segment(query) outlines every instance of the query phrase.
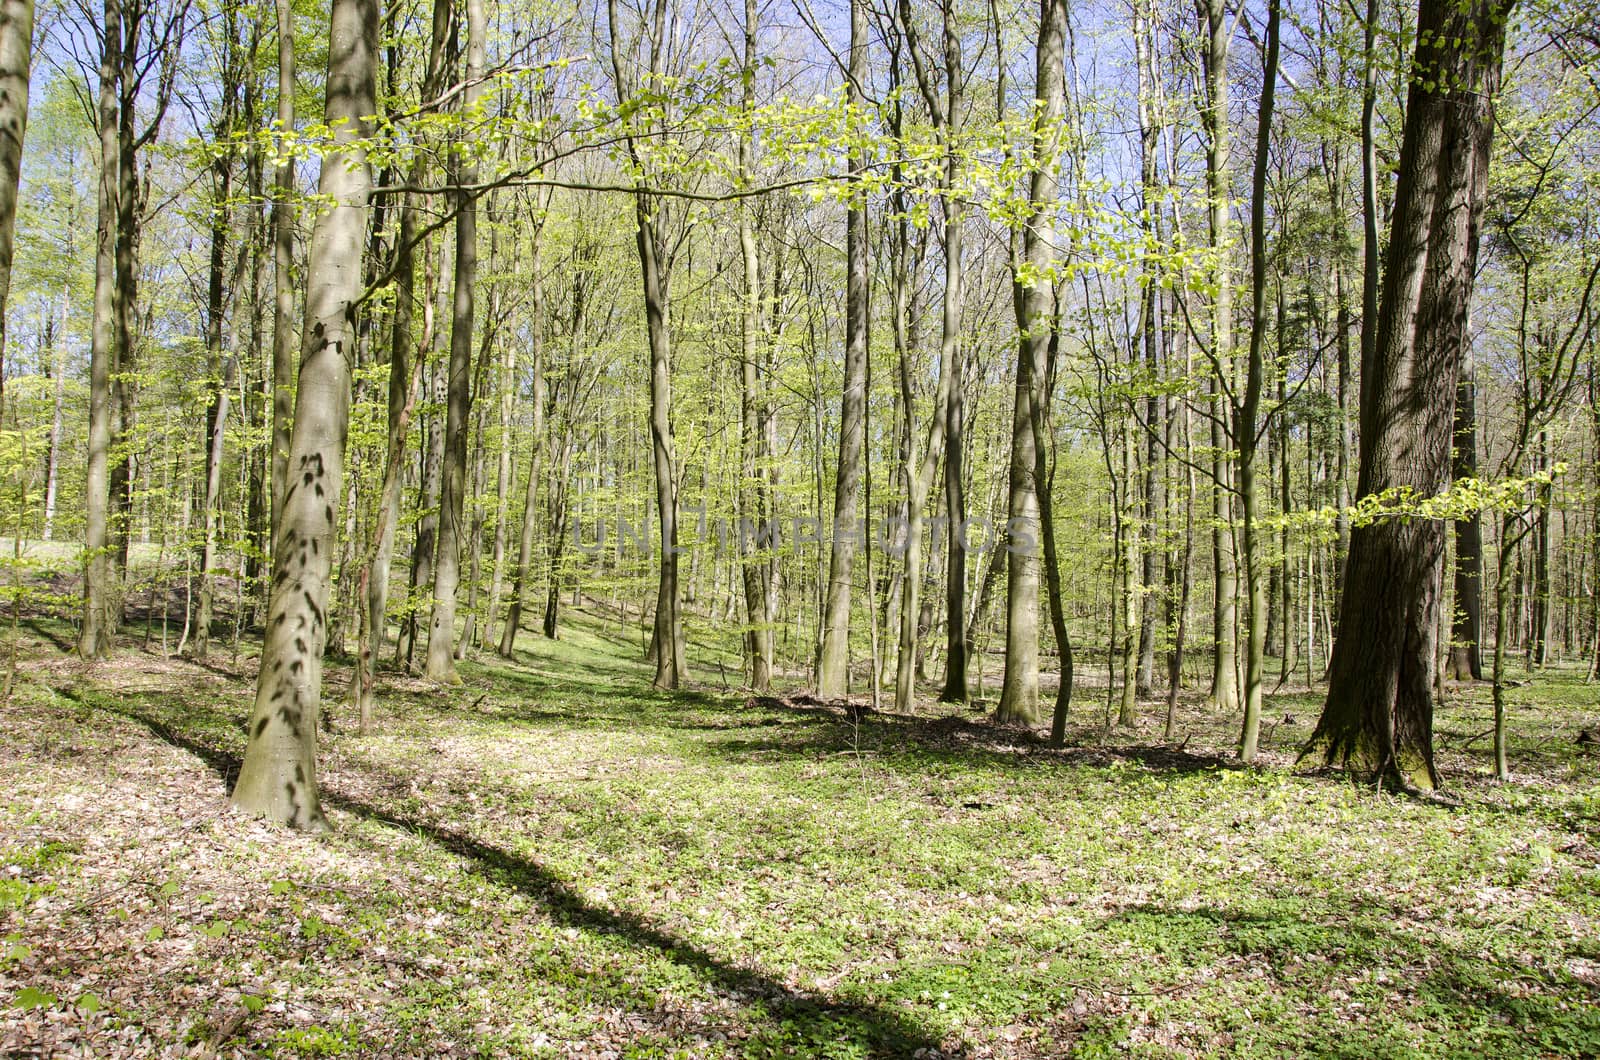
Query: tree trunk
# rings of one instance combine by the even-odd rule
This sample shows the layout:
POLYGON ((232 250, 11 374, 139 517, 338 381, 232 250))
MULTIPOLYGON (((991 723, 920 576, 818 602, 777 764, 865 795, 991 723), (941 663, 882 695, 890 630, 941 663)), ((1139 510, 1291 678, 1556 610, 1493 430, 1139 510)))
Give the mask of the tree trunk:
MULTIPOLYGON (((1373 356, 1363 369, 1358 495, 1409 487, 1423 497, 1436 494, 1449 478, 1455 397, 1475 268, 1506 22, 1514 0, 1420 0, 1417 38, 1373 356)), ((1329 697, 1316 730, 1302 754, 1411 790, 1437 787, 1432 744, 1433 680, 1444 532, 1442 523, 1418 519, 1381 519, 1353 529, 1344 596, 1330 667, 1329 697)))
POLYGON ((1210 316, 1210 343, 1215 375, 1210 386, 1218 407, 1212 417, 1213 473, 1214 478, 1212 545, 1214 580, 1212 701, 1221 709, 1231 711, 1238 703, 1237 634, 1238 578, 1231 497, 1233 478, 1227 451, 1238 439, 1228 439, 1224 406, 1230 401, 1233 364, 1232 278, 1228 260, 1231 192, 1229 178, 1229 84, 1227 67, 1233 21, 1223 0, 1202 0, 1200 11, 1205 39, 1204 63, 1205 101, 1200 114, 1205 136, 1210 281, 1216 289, 1210 316))
POLYGON ((363 289, 361 263, 371 176, 365 144, 376 107, 375 71, 379 20, 375 0, 332 0, 325 120, 333 130, 333 148, 322 161, 318 194, 332 206, 318 216, 310 249, 302 362, 299 373, 289 465, 296 477, 286 490, 255 703, 248 727, 249 742, 231 800, 242 809, 299 828, 325 827, 316 780, 316 742, 321 703, 322 654, 335 530, 335 501, 341 496, 350 402, 354 306, 363 289))
POLYGON ((28 113, 29 83, 34 11, 34 0, 0 0, 0 421, 4 414, 4 378, 6 331, 5 320, 13 260, 13 241, 21 163, 28 113))
MULTIPOLYGON (((1454 576, 1455 607, 1452 618, 1451 641, 1447 672, 1456 680, 1482 680, 1481 654, 1482 594, 1482 537, 1481 516, 1475 512, 1468 518, 1456 521, 1454 525, 1456 553, 1454 576)), ((1477 477, 1477 458, 1476 389, 1470 358, 1463 366, 1457 389, 1457 401, 1453 431, 1454 437, 1452 476, 1457 479, 1477 477)))
MULTIPOLYGON (((540 229, 537 221, 533 232, 530 265, 531 281, 530 285, 532 326, 530 330, 532 419, 530 460, 521 521, 517 557, 513 575, 509 602, 498 646, 498 654, 508 659, 514 657, 515 639, 520 627, 535 540, 540 482, 545 435, 544 296, 540 266, 540 229)), ((581 270, 574 275, 575 301, 572 334, 574 353, 581 340, 586 276, 581 270)))
MULTIPOLYGON (((847 259, 846 329, 838 461, 836 469, 831 546, 817 665, 817 694, 826 700, 841 697, 848 691, 849 631, 852 596, 851 571, 856 542, 857 502, 863 468, 867 393, 866 372, 869 325, 866 205, 864 189, 854 184, 846 225, 847 259)), ((851 108, 861 107, 867 76, 867 17, 865 0, 851 0, 847 98, 851 108)), ((849 165, 853 178, 863 172, 864 158, 860 151, 851 151, 849 165)))
MULTIPOLYGON (((765 424, 770 414, 760 374, 762 325, 762 293, 759 252, 745 201, 738 205, 739 238, 743 264, 743 303, 741 317, 741 478, 738 510, 757 529, 772 517, 772 499, 766 487, 767 465, 774 455, 766 450, 765 424)), ((747 630, 744 639, 747 670, 753 690, 764 693, 770 688, 774 663, 769 571, 770 553, 777 541, 762 546, 759 528, 754 535, 747 535, 741 526, 738 540, 747 630)), ((754 113, 757 64, 758 3, 754 0, 745 0, 744 19, 742 106, 746 114, 754 113)), ((742 131, 738 146, 739 177, 744 186, 751 184, 752 130, 742 131)))
POLYGON ((1065 105, 1065 43, 1067 15, 1066 0, 1041 0, 1036 60, 1036 86, 1029 182, 1029 215, 1022 234, 1021 269, 1013 267, 1013 298, 1019 335, 1016 385, 1013 404, 1007 527, 1003 546, 1007 552, 1006 648, 1002 689, 995 720, 1007 724, 1033 725, 1038 721, 1038 604, 1040 520, 1035 478, 1037 471, 1034 387, 1048 385, 1048 353, 1054 329, 1055 295, 1050 273, 1056 188, 1055 169, 1065 105))
POLYGON ((111 449, 112 407, 111 375, 116 355, 115 287, 116 279, 117 200, 119 192, 118 96, 117 81, 121 65, 122 20, 120 0, 106 0, 97 104, 100 145, 100 171, 97 187, 98 210, 90 368, 90 398, 86 505, 84 605, 77 647, 82 659, 93 660, 105 656, 115 629, 109 523, 109 465, 111 449))
MULTIPOLYGON (((456 212, 456 252, 442 480, 437 553, 434 568, 433 599, 424 676, 436 682, 459 683, 454 664, 455 623, 462 551, 469 543, 464 523, 467 486, 467 453, 472 403, 473 335, 477 273, 477 201, 473 192, 454 192, 456 212)), ((468 40, 463 114, 473 114, 484 92, 483 75, 486 58, 486 17, 482 0, 467 0, 468 40)), ((478 183, 477 163, 463 160, 455 165, 455 182, 464 187, 478 183)))
MULTIPOLYGON (((286 156, 276 168, 271 220, 274 266, 274 301, 272 426, 271 431, 272 551, 276 553, 277 530, 289 481, 289 449, 294 410, 296 339, 294 332, 293 243, 294 210, 290 201, 294 188, 293 162, 286 156)), ((277 122, 284 136, 294 129, 295 65, 291 0, 275 0, 278 37, 278 67, 277 122)))
POLYGON ((1243 518, 1241 536, 1247 591, 1247 609, 1244 713, 1240 741, 1240 760, 1252 763, 1257 752, 1263 697, 1264 662, 1268 604, 1267 562, 1258 526, 1262 495, 1257 481, 1260 408, 1265 384, 1266 296, 1269 264, 1266 243, 1266 185, 1279 54, 1280 0, 1268 0, 1265 54, 1252 185, 1251 236, 1252 315, 1244 395, 1236 414, 1233 434, 1237 455, 1238 481, 1243 518))

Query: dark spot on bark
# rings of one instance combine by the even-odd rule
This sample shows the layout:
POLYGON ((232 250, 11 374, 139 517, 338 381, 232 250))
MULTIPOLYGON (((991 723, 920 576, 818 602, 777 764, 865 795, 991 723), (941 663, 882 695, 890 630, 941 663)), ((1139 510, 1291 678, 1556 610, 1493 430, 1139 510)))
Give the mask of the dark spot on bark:
POLYGON ((254 730, 254 736, 258 738, 264 733, 269 723, 268 719, 264 716, 258 720, 254 730))

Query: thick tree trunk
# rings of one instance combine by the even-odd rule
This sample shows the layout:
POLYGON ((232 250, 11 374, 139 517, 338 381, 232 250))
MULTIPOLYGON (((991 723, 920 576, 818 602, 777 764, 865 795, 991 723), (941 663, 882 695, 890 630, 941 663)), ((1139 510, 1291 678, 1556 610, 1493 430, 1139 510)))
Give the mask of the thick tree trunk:
MULTIPOLYGON (((1505 31, 1513 0, 1420 0, 1418 32, 1373 356, 1363 367, 1359 496, 1409 487, 1424 497, 1436 493, 1449 479, 1456 388, 1475 269, 1505 31)), ((1418 519, 1383 519, 1353 529, 1338 634, 1331 659, 1329 697, 1316 730, 1302 754, 1410 789, 1437 787, 1432 746, 1433 681, 1445 528, 1441 523, 1418 519)))
POLYGON ((371 176, 365 145, 376 106, 375 70, 379 21, 375 0, 333 0, 329 38, 326 116, 335 144, 322 163, 318 193, 332 206, 317 218, 310 250, 302 363, 299 370, 290 463, 295 479, 286 490, 255 703, 248 727, 249 740, 232 800, 238 807, 297 828, 324 827, 316 780, 316 739, 321 706, 321 677, 329 583, 335 540, 335 505, 343 490, 344 457, 349 415, 354 305, 363 289, 361 263, 371 176))
POLYGON ((1013 404, 1007 525, 1004 544, 1007 554, 1006 649, 1002 689, 995 717, 1000 723, 1031 725, 1039 720, 1038 687, 1038 611, 1040 519, 1035 480, 1038 454, 1034 422, 1036 386, 1048 386, 1048 354, 1054 328, 1055 298, 1050 272, 1056 187, 1055 168, 1065 104, 1065 43, 1067 15, 1066 0, 1041 0, 1036 62, 1033 151, 1030 159, 1029 214, 1022 236, 1021 269, 1013 268, 1013 298, 1019 335, 1016 385, 1013 404))

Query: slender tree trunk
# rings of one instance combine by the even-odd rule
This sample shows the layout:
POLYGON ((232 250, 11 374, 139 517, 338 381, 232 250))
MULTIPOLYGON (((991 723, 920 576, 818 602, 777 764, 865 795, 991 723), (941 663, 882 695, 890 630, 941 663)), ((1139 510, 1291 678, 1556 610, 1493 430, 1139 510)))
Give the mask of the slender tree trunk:
MULTIPOLYGON (((431 681, 459 683, 454 664, 455 623, 462 551, 469 543, 464 522, 467 485, 467 453, 472 403, 473 334, 477 275, 477 202, 473 192, 456 192, 454 297, 447 388, 446 419, 437 553, 434 566, 433 603, 424 673, 431 681)), ((463 112, 472 114, 484 93, 483 76, 486 58, 486 17, 482 0, 467 0, 468 41, 463 112)), ((456 182, 465 187, 478 182, 477 163, 463 160, 456 165, 456 182)))
POLYGON ((1216 291, 1211 309, 1209 338, 1213 363, 1212 394, 1217 405, 1212 420, 1213 465, 1213 512, 1212 545, 1214 580, 1212 700, 1223 710, 1231 710, 1238 704, 1237 627, 1238 571, 1234 548, 1232 491, 1234 484, 1227 452, 1238 440, 1228 438, 1226 405, 1230 402, 1233 362, 1232 277, 1228 259, 1232 242, 1229 236, 1229 83, 1227 67, 1233 21, 1223 0, 1202 0, 1200 11, 1205 42, 1204 58, 1205 102, 1200 114, 1205 135, 1210 280, 1216 291))
MULTIPOLYGON (((509 601, 497 651, 504 658, 514 658, 515 637, 519 631, 531 566, 539 510, 538 503, 545 439, 546 388, 544 358, 545 305, 540 264, 540 228, 534 227, 530 265, 530 284, 532 325, 530 331, 532 420, 530 460, 520 528, 517 558, 515 564, 509 601)), ((572 334, 574 360, 583 332, 583 313, 587 276, 580 269, 574 278, 574 307, 572 334)), ((554 636, 553 614, 547 636, 554 636)))
POLYGON ((1259 424, 1266 369, 1265 341, 1267 326, 1266 298, 1269 266, 1266 243, 1266 186, 1279 52, 1280 0, 1268 0, 1266 45, 1252 185, 1251 232, 1252 316, 1243 400, 1237 410, 1233 432, 1237 454, 1238 481, 1243 518, 1241 536, 1248 600, 1243 721, 1240 740, 1240 759, 1252 763, 1257 752, 1263 697, 1264 661, 1268 605, 1266 559, 1258 526, 1261 508, 1261 491, 1257 481, 1259 424))
MULTIPOLYGON (((227 297, 225 290, 233 161, 231 149, 213 162, 213 193, 208 270, 206 333, 208 384, 212 390, 202 438, 203 468, 198 602, 192 609, 190 636, 195 659, 206 659, 213 617, 214 579, 224 448, 235 361, 223 348, 227 297)), ((225 87, 216 133, 222 142, 232 135, 234 115, 234 87, 230 84, 225 87)), ((237 75, 236 28, 226 24, 222 76, 228 82, 237 75)))
MULTIPOLYGON (((297 351, 294 317, 293 241, 294 209, 290 201, 294 193, 293 162, 281 151, 282 162, 275 169, 271 221, 274 268, 274 318, 272 372, 273 383, 271 439, 272 549, 276 553, 277 530, 289 481, 289 450, 294 411, 295 362, 297 351)), ((295 65, 291 0, 276 0, 278 58, 277 122, 284 135, 293 131, 295 119, 295 65)))
MULTIPOLYGON (((772 499, 767 489, 767 466, 773 454, 766 450, 766 398, 760 374, 763 294, 758 248, 750 219, 748 204, 741 200, 738 210, 739 236, 743 266, 743 302, 741 320, 741 478, 738 509, 757 530, 750 536, 740 529, 739 542, 747 631, 744 638, 747 669, 753 690, 764 693, 770 688, 774 663, 773 631, 769 620, 771 583, 769 575, 770 552, 776 541, 763 545, 760 529, 772 517, 772 499)), ((756 0, 745 0, 744 19, 742 106, 746 114, 754 113, 757 64, 758 5, 756 0)), ((740 182, 748 187, 751 180, 753 130, 742 131, 738 147, 740 182)))
MULTIPOLYGON (((852 597, 851 571, 856 542, 857 503, 863 469, 867 393, 866 372, 869 324, 866 205, 864 190, 854 184, 847 216, 847 251, 846 334, 838 464, 836 470, 830 556, 822 617, 822 633, 817 662, 817 692, 824 700, 842 697, 848 690, 849 632, 852 597)), ((848 64, 847 98, 851 108, 861 107, 867 76, 867 17, 865 0, 850 0, 851 35, 848 64)), ((851 151, 849 165, 852 176, 860 175, 864 166, 863 152, 851 151)))
MULTIPOLYGON (((65 403, 66 342, 69 307, 71 303, 69 287, 63 283, 60 321, 49 330, 53 340, 47 344, 51 357, 51 372, 53 379, 53 405, 47 459, 45 504, 42 537, 46 542, 52 540, 56 514, 61 451, 63 439, 65 403)), ((70 250, 73 245, 73 235, 69 226, 64 243, 70 250)))
POLYGON ((286 490, 255 703, 249 723, 247 748, 231 801, 242 809, 299 828, 324 828, 316 777, 316 740, 320 713, 323 645, 335 536, 336 500, 341 496, 351 393, 350 376, 354 342, 353 311, 363 285, 361 261, 371 177, 365 144, 376 105, 378 11, 374 0, 332 0, 325 120, 333 131, 333 146, 321 165, 319 195, 332 206, 318 216, 310 249, 302 362, 298 375, 290 463, 295 479, 286 490))
POLYGON ((121 63, 122 18, 120 0, 106 0, 104 7, 103 41, 97 102, 100 143, 100 172, 97 185, 98 211, 90 368, 90 396, 86 508, 84 605, 77 650, 84 660, 95 660, 107 654, 115 628, 109 524, 109 466, 111 450, 112 408, 111 376, 117 338, 115 315, 116 251, 119 180, 118 105, 117 84, 121 63))
POLYGON ((513 423, 517 361, 515 342, 507 342, 499 365, 498 382, 500 400, 498 409, 499 449, 497 459, 491 583, 484 633, 484 643, 494 643, 493 621, 499 614, 503 592, 507 541, 507 515, 512 486, 514 444, 513 423))
MULTIPOLYGON (((1456 521, 1454 525, 1456 556, 1454 575, 1455 606, 1452 621, 1448 674, 1456 680, 1481 680, 1482 570, 1482 532, 1480 515, 1475 512, 1468 518, 1456 521)), ((1452 475, 1455 479, 1475 478, 1477 474, 1476 386, 1470 355, 1458 383, 1454 433, 1452 475)))

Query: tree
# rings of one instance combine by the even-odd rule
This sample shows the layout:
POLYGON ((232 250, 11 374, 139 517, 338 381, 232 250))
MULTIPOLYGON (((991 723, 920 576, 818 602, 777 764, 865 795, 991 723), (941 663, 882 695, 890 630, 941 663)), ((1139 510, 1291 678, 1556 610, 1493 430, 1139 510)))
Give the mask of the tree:
POLYGON ((84 603, 77 646, 80 656, 88 661, 102 657, 108 650, 117 624, 110 552, 109 513, 109 471, 112 423, 111 376, 117 338, 115 317, 116 257, 120 154, 117 134, 118 108, 117 86, 122 64, 122 12, 120 0, 105 0, 97 104, 100 172, 98 176, 96 246, 90 377, 90 400, 86 508, 84 603))
MULTIPOLYGON (((434 568, 434 600, 430 624, 425 673, 433 681, 459 682, 454 665, 456 599, 463 548, 480 546, 463 528, 467 487, 467 444, 472 400, 472 363, 477 275, 477 192, 466 190, 478 182, 478 166, 473 160, 474 145, 466 138, 458 147, 464 156, 453 167, 458 190, 453 193, 456 234, 453 308, 448 372, 444 463, 442 481, 438 550, 434 568)), ((483 99, 487 24, 483 0, 467 0, 468 41, 463 110, 470 117, 483 99)))
MULTIPOLYGON (((843 391, 841 401, 838 456, 834 488, 833 525, 826 591, 823 602, 817 660, 817 692, 824 698, 838 698, 848 691, 849 628, 852 596, 851 571, 856 542, 857 502, 862 473, 867 399, 867 367, 869 332, 866 201, 864 188, 853 183, 846 221, 846 311, 843 391)), ((867 28, 865 0, 851 0, 849 57, 846 78, 846 98, 852 117, 860 113, 867 75, 867 28)), ((851 151, 850 173, 858 178, 864 168, 863 151, 858 148, 851 151)))
POLYGON ((3 0, 0 4, 0 418, 4 411, 5 314, 11 283, 17 196, 28 113, 29 81, 33 23, 33 0, 3 0))
POLYGON ((1039 501, 1035 485, 1038 466, 1037 435, 1035 421, 1036 388, 1049 378, 1049 351, 1055 324, 1055 287, 1052 257, 1052 222, 1062 118, 1065 110, 1065 45, 1067 14, 1066 0, 1042 0, 1036 52, 1036 87, 1033 113, 1027 213, 1022 231, 1020 260, 1013 270, 1013 295, 1018 335, 1016 380, 1013 406, 1006 535, 1007 569, 1006 649, 1003 686, 995 718, 1002 723, 1031 725, 1038 721, 1039 501))
POLYGON ((245 756, 231 798, 242 809, 297 828, 326 827, 318 794, 316 752, 329 589, 336 532, 336 507, 342 495, 351 388, 350 364, 355 336, 353 313, 361 292, 365 218, 372 182, 366 141, 376 107, 378 9, 375 0, 334 0, 330 17, 325 117, 334 141, 322 163, 318 194, 331 205, 317 218, 310 246, 302 361, 298 374, 289 466, 295 477, 285 491, 255 701, 250 717, 245 756))
MULTIPOLYGON (((1516 0, 1421 1, 1376 334, 1370 358, 1362 364, 1358 496, 1384 495, 1401 489, 1432 496, 1449 480, 1457 380, 1474 277, 1507 21, 1516 0)), ((1410 790, 1431 790, 1439 784, 1432 747, 1433 689, 1445 527, 1432 519, 1383 517, 1352 528, 1326 705, 1303 755, 1410 790)))

